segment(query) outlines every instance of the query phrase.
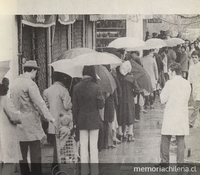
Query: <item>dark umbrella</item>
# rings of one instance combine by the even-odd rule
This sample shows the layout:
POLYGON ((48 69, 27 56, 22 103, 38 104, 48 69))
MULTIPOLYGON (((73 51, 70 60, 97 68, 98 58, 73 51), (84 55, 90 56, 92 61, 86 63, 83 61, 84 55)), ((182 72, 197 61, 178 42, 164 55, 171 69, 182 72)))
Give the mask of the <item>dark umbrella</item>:
POLYGON ((136 80, 138 84, 138 85, 141 89, 145 89, 146 91, 150 93, 152 92, 152 88, 150 76, 148 74, 141 65, 140 65, 133 60, 130 60, 130 61, 132 68, 131 72, 136 80))

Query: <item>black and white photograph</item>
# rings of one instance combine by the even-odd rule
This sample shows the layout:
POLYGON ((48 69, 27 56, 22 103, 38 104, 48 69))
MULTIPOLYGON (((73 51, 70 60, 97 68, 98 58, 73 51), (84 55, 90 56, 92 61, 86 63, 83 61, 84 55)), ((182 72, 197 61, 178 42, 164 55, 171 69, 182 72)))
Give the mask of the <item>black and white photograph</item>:
POLYGON ((90 0, 78 3, 67 1, 39 1, 28 3, 23 0, 14 3, 9 0, 6 4, 3 0, 0 15, 0 171, 0 175, 100 175, 169 174, 194 175, 200 173, 200 19, 200 1, 196 0, 190 1, 160 1, 156 0, 146 1, 130 0, 124 1, 114 0, 110 2, 104 1, 94 3, 90 0))

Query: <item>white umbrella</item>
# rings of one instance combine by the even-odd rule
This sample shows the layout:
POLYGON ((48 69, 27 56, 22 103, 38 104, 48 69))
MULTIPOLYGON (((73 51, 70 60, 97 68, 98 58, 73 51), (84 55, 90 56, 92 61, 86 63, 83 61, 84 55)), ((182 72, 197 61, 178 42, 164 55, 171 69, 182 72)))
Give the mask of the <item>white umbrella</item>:
POLYGON ((54 62, 50 64, 48 64, 54 68, 54 71, 64 73, 72 77, 72 78, 77 77, 82 77, 82 74, 83 66, 78 66, 73 63, 76 63, 72 60, 74 59, 66 59, 62 60, 59 60, 54 62))
POLYGON ((64 73, 72 77, 72 78, 77 77, 82 77, 82 71, 84 66, 95 65, 99 65, 116 64, 120 64, 123 62, 118 57, 114 55, 109 53, 105 53, 95 52, 96 53, 91 53, 83 54, 74 58, 75 59, 69 59, 59 60, 54 62, 50 64, 49 65, 53 67, 55 72, 56 71, 59 72, 64 73))
POLYGON ((118 49, 133 49, 138 47, 145 46, 145 42, 142 40, 137 38, 131 37, 120 37, 122 38, 118 38, 113 41, 110 43, 109 43, 108 47, 110 47, 118 49))
POLYGON ((144 50, 146 50, 158 48, 167 47, 167 45, 163 40, 156 38, 151 38, 153 39, 148 39, 145 43, 145 44, 144 50))
POLYGON ((167 44, 168 47, 172 47, 185 43, 185 41, 180 38, 170 38, 166 40, 162 40, 167 44))
POLYGON ((102 52, 94 52, 96 53, 91 53, 83 54, 74 58, 73 60, 77 66, 81 65, 85 66, 85 65, 89 66, 90 65, 100 65, 117 64, 121 64, 122 62, 123 61, 116 56, 114 54, 102 52))

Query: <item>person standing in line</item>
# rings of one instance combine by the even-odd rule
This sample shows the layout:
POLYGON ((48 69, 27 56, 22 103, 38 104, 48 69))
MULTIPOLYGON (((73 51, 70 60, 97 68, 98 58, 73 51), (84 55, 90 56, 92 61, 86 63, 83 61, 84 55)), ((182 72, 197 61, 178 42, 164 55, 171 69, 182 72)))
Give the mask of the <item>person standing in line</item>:
POLYGON ((194 126, 195 122, 196 119, 199 114, 200 104, 200 64, 199 60, 200 56, 200 52, 198 51, 194 51, 191 56, 194 63, 191 67, 190 67, 188 76, 188 80, 191 84, 192 88, 193 99, 195 102, 194 106, 194 110, 189 119, 190 119, 190 128, 192 128, 194 126))
POLYGON ((14 105, 10 98, 7 95, 8 91, 9 81, 7 78, 4 78, 1 85, 0 83, 0 174, 3 175, 9 175, 14 172, 14 163, 18 163, 21 159, 20 148, 18 138, 16 132, 17 134, 17 128, 20 123, 21 125, 21 115, 20 111, 17 110, 14 105))
POLYGON ((185 46, 181 46, 181 53, 180 62, 182 69, 182 77, 186 79, 187 79, 188 71, 188 63, 189 65, 188 54, 186 52, 186 47, 185 46))
POLYGON ((166 105, 164 112, 164 114, 161 132, 161 139, 160 152, 161 164, 165 164, 164 165, 169 163, 169 155, 170 141, 172 136, 174 135, 176 136, 177 144, 177 163, 184 163, 184 149, 185 145, 184 138, 185 135, 189 135, 189 130, 188 107, 188 102, 190 97, 191 89, 190 85, 188 81, 182 78, 181 73, 182 75, 181 65, 178 63, 174 63, 170 65, 169 70, 169 74, 170 80, 167 81, 160 95, 161 103, 166 105))
POLYGON ((167 62, 167 66, 169 69, 169 65, 173 63, 174 63, 177 58, 176 52, 174 51, 172 47, 165 47, 165 48, 167 55, 167 60, 168 58, 167 62))
POLYGON ((142 56, 141 60, 143 67, 149 75, 151 79, 152 89, 153 87, 153 93, 150 94, 150 96, 146 96, 145 99, 145 107, 146 109, 149 102, 150 100, 150 108, 152 109, 155 107, 153 106, 154 100, 154 95, 156 90, 156 86, 158 78, 158 70, 157 66, 156 61, 153 56, 154 54, 153 50, 144 50, 143 57, 142 56))
POLYGON ((104 100, 100 87, 97 83, 97 79, 94 66, 84 66, 83 71, 83 79, 76 85, 75 85, 73 93, 73 106, 72 110, 73 114, 73 118, 75 125, 79 128, 80 134, 80 150, 81 164, 82 162, 81 169, 81 175, 87 175, 90 173, 88 165, 88 163, 94 163, 92 164, 91 165, 91 175, 95 175, 98 174, 98 161, 99 163, 98 154, 98 146, 97 148, 98 137, 100 125, 100 117, 99 109, 103 109, 104 105, 104 100))
POLYGON ((24 73, 17 77, 14 82, 11 91, 11 97, 15 106, 21 113, 23 119, 21 123, 18 128, 18 134, 22 156, 23 161, 20 161, 21 175, 42 175, 41 158, 41 141, 45 136, 44 132, 42 128, 41 119, 40 115, 43 115, 47 121, 53 122, 54 120, 41 96, 37 84, 32 80, 36 77, 37 71, 40 69, 37 65, 36 61, 30 60, 25 63, 24 68, 24 73), (27 159, 28 148, 30 148, 31 172, 30 171, 27 159))
POLYGON ((192 54, 195 50, 194 43, 192 43, 190 44, 189 57, 188 55, 189 61, 189 67, 190 69, 191 65, 195 64, 194 63, 192 59, 192 54))
MULTIPOLYGON (((70 83, 72 78, 69 76, 63 73, 58 72, 54 72, 53 74, 53 78, 54 82, 50 87, 44 90, 43 95, 44 100, 47 106, 50 110, 50 112, 54 118, 55 120, 55 124, 56 128, 59 128, 60 126, 60 116, 61 114, 67 116, 72 119, 72 110, 71 112, 72 107, 71 98, 69 94, 68 87, 69 89, 70 83)), ((48 134, 52 135, 53 137, 52 141, 53 141, 54 148, 54 152, 52 168, 57 164, 57 156, 55 134, 55 129, 52 123, 49 123, 48 134)))

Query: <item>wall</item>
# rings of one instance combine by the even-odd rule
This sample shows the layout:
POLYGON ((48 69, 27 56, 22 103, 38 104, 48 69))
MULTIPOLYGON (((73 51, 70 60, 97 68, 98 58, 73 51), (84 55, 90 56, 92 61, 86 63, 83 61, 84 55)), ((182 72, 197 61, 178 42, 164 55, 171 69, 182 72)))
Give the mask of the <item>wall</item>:
POLYGON ((141 39, 143 39, 143 19, 142 15, 127 15, 126 18, 126 25, 127 23, 126 30, 127 30, 126 33, 128 37, 133 37, 141 39))
POLYGON ((17 21, 14 15, 0 15, 0 38, 0 61, 9 60, 10 60, 10 69, 6 75, 6 77, 10 79, 10 86, 12 86, 12 83, 14 79, 18 76, 18 34, 17 21))

